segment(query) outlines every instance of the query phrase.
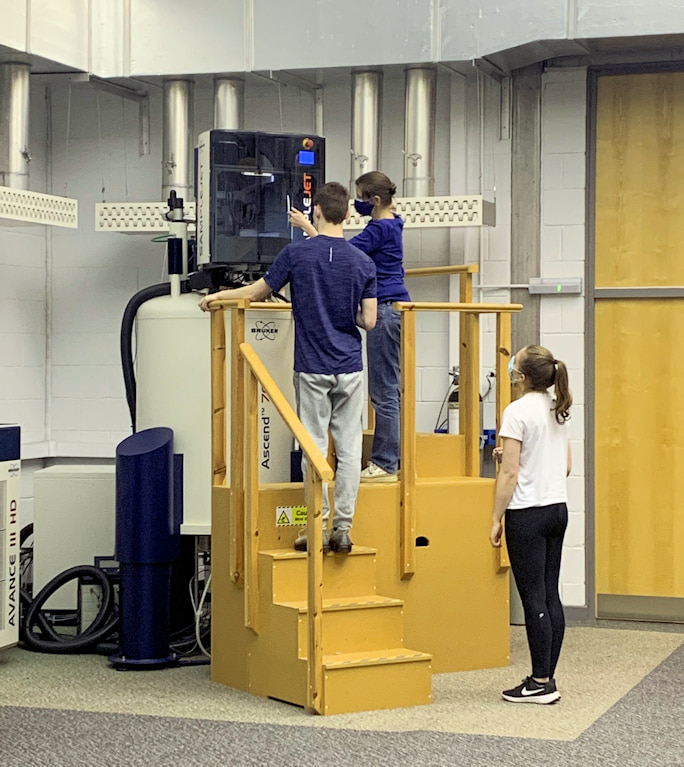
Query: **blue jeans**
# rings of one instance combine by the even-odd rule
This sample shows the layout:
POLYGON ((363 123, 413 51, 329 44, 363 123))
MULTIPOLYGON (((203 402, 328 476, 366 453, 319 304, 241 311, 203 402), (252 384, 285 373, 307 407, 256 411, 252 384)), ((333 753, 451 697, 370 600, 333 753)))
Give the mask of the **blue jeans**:
POLYGON ((393 474, 398 471, 400 451, 400 389, 401 379, 400 362, 401 320, 400 313, 394 310, 391 303, 379 303, 376 327, 367 334, 368 381, 370 398, 376 414, 376 423, 371 455, 371 461, 384 470, 393 474))

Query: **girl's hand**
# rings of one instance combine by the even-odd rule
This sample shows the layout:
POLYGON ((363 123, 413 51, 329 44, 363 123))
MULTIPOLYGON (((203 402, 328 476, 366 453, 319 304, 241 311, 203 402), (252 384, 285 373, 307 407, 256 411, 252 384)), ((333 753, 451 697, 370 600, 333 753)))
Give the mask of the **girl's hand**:
POLYGON ((503 529, 501 521, 493 522, 490 534, 490 542, 492 546, 496 548, 501 547, 502 543, 501 544, 502 533, 503 529))
POLYGON ((311 223, 307 216, 297 209, 291 207, 289 214, 289 221, 292 225, 296 227, 304 230, 306 226, 311 226, 311 223))
POLYGON ((500 464, 502 460, 503 454, 503 446, 496 446, 492 452, 492 456, 495 462, 500 464))

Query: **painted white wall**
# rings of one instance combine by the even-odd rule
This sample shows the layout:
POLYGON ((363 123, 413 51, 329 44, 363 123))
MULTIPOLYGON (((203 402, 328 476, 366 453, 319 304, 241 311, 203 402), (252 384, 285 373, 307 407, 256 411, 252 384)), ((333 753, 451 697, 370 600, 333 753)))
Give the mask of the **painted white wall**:
MULTIPOLYGON (((542 277, 580 277, 585 280, 585 191, 587 74, 585 69, 548 70, 542 77, 542 192, 541 251, 542 277)), ((541 297, 541 343, 567 364, 574 401, 568 426, 574 465, 568 481, 569 524, 565 540, 561 573, 561 593, 564 604, 579 606, 586 605, 585 559, 584 382, 585 341, 584 319, 585 303, 583 296, 541 297)))

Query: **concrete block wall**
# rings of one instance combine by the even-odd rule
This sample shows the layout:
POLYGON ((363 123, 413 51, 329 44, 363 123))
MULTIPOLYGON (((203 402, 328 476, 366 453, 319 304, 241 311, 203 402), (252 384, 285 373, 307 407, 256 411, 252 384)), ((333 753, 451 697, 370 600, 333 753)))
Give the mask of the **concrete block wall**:
MULTIPOLYGON (((482 142, 480 158, 470 157, 471 164, 481 164, 481 181, 471 176, 469 192, 476 193, 480 182, 486 199, 496 201, 496 226, 473 230, 465 230, 466 243, 465 262, 479 263, 480 271, 474 280, 473 300, 484 303, 510 303, 510 290, 500 287, 510 285, 511 263, 511 145, 510 132, 506 130, 506 123, 510 123, 510 114, 502 114, 502 87, 507 87, 481 73, 479 77, 479 94, 477 90, 477 77, 469 90, 471 110, 480 109, 483 123, 482 142)), ((494 429, 496 425, 496 405, 494 379, 487 376, 495 370, 496 348, 496 315, 482 315, 480 319, 480 351, 481 367, 480 392, 483 399, 482 429, 494 429)), ((471 152, 474 137, 469 142, 471 152)))
MULTIPOLYGON (((51 181, 55 192, 79 198, 81 219, 78 231, 56 230, 51 233, 51 251, 45 255, 50 267, 50 290, 48 382, 48 432, 56 455, 111 458, 115 445, 129 433, 129 418, 125 402, 118 350, 120 320, 128 299, 140 288, 161 281, 166 250, 148 236, 94 233, 94 203, 101 201, 157 200, 161 193, 161 89, 151 87, 151 153, 140 157, 137 105, 87 86, 64 83, 53 86, 52 111, 51 181)), ((294 85, 251 84, 246 88, 245 128, 289 132, 314 130, 313 94, 294 85)), ((432 431, 448 381, 448 330, 446 318, 426 316, 419 321, 419 345, 425 370, 418 373, 418 429, 432 431)), ((328 141, 328 176, 349 183, 351 83, 347 77, 325 88, 324 131, 328 141)), ((404 75, 384 78, 382 165, 401 191, 403 167, 404 75)), ((435 160, 436 194, 449 194, 449 74, 438 77, 437 156, 435 160)), ((445 230, 407 232, 407 266, 449 264, 449 235, 445 230)), ((195 133, 213 127, 213 84, 206 79, 195 86, 195 133)), ((449 282, 443 278, 414 280, 409 289, 417 300, 447 300, 449 282)))
MULTIPOLYGON (((585 277, 586 109, 586 69, 558 69, 548 71, 543 75, 542 96, 542 194, 541 251, 542 277, 585 277)), ((585 474, 584 467, 585 433, 584 425, 585 307, 584 296, 541 297, 541 343, 567 364, 574 402, 568 427, 574 466, 568 480, 569 522, 565 542, 561 574, 561 595, 565 605, 582 606, 586 604, 585 559, 585 474)))
MULTIPOLYGON (((0 422, 15 422, 21 424, 24 453, 44 450, 46 411, 46 265, 46 255, 49 245, 48 228, 43 226, 20 226, 0 219, 0 422)), ((46 192, 48 171, 46 141, 47 127, 45 90, 39 84, 31 93, 29 106, 33 128, 29 142, 30 162, 30 190, 38 192, 46 192)))
MULTIPOLYGON (((130 421, 125 400, 119 353, 120 321, 129 298, 142 287, 160 282, 164 266, 165 246, 151 241, 150 235, 95 234, 95 202, 159 199, 161 184, 161 141, 152 139, 151 154, 139 156, 138 105, 87 86, 64 83, 53 86, 52 109, 52 180, 54 191, 79 199, 79 230, 54 230, 50 255, 51 312, 48 319, 51 348, 48 362, 50 373, 49 426, 54 455, 113 458, 115 445, 130 434, 130 421)), ((161 91, 151 88, 151 136, 161 136, 161 91)))
MULTIPOLYGON (((166 249, 146 235, 101 234, 94 231, 95 202, 157 200, 161 193, 161 89, 151 86, 151 154, 139 155, 138 105, 86 85, 53 80, 33 89, 32 142, 41 149, 40 174, 32 167, 32 189, 79 198, 80 222, 78 231, 36 228, 0 228, 0 261, 4 277, 0 291, 0 308, 8 317, 0 326, 0 351, 18 375, 16 385, 0 387, 0 418, 21 421, 33 458, 112 458, 116 444, 130 433, 119 359, 119 325, 127 301, 138 289, 162 280, 166 249)), ((444 72, 438 76, 435 181, 435 194, 481 193, 498 202, 498 226, 482 234, 477 230, 406 230, 406 266, 434 266, 478 260, 483 242, 483 282, 507 282, 510 220, 510 141, 500 139, 500 85, 482 75, 464 78, 444 72), (485 124, 481 143, 480 118, 485 124)), ((455 364, 453 324, 446 315, 425 313, 418 318, 417 429, 433 431, 449 382, 448 370, 455 364)), ((246 87, 245 128, 287 132, 314 130, 313 94, 295 86, 251 83, 246 87)), ((328 178, 349 181, 351 83, 343 77, 325 88, 324 131, 328 141, 328 178)), ((383 127, 381 165, 402 192, 403 161, 404 77, 386 76, 383 85, 383 127)), ((443 277, 412 279, 408 285, 414 300, 446 301, 453 293, 453 280, 443 277)), ((213 127, 213 86, 207 79, 195 88, 195 132, 213 127)), ((483 322, 483 364, 493 353, 493 331, 483 322)), ((26 509, 29 517, 32 494, 28 487, 26 509)), ((494 295, 487 300, 507 300, 507 296, 494 295)))
POLYGON ((22 430, 22 443, 42 443, 45 439, 46 311, 45 255, 46 243, 44 227, 0 227, 0 422, 21 424, 22 430))

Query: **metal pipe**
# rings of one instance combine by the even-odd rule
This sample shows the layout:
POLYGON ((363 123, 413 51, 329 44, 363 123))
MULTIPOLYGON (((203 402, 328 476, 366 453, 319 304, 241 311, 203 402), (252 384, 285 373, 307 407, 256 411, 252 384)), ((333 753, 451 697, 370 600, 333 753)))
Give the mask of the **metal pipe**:
POLYGON ((403 195, 409 197, 434 195, 434 168, 436 73, 435 68, 408 68, 406 72, 405 109, 405 147, 403 195))
POLYGON ((23 63, 2 63, 0 67, 0 184, 19 189, 28 189, 29 167, 30 156, 28 147, 29 129, 29 109, 30 65, 23 63))
POLYGON ((216 78, 214 94, 214 128, 228 130, 242 130, 244 122, 244 81, 232 78, 216 78))
POLYGON ((162 200, 166 201, 172 189, 186 201, 193 200, 193 150, 194 130, 193 107, 193 82, 188 80, 168 80, 164 82, 163 105, 163 147, 162 200))
POLYGON ((382 74, 378 71, 360 71, 352 73, 352 124, 351 147, 351 176, 350 191, 354 194, 354 181, 361 175, 369 171, 378 169, 380 152, 380 118, 382 74))

